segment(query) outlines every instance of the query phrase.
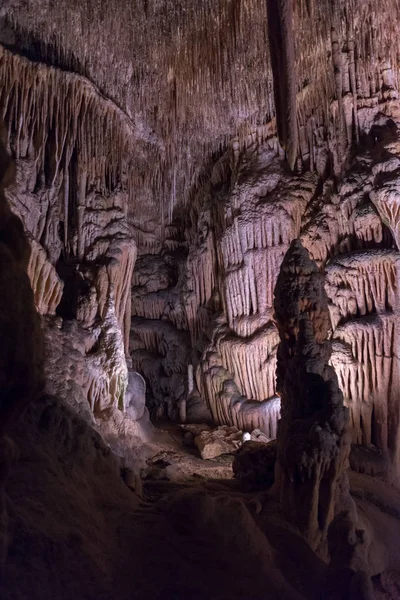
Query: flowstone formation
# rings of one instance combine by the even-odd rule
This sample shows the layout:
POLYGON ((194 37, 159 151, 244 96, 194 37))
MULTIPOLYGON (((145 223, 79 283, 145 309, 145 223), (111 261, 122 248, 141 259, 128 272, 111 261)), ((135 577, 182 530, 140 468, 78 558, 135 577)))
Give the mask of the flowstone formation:
POLYGON ((128 381, 127 359, 129 340, 132 273, 136 258, 136 247, 127 218, 129 192, 121 185, 127 168, 124 162, 131 133, 129 122, 117 107, 103 97, 91 83, 81 77, 29 61, 0 47, 0 67, 3 84, 0 91, 1 114, 6 124, 5 141, 16 162, 16 179, 7 189, 6 196, 12 210, 22 221, 30 247, 30 257, 27 269, 33 291, 36 308, 41 315, 46 352, 46 390, 65 399, 90 418, 90 412, 97 417, 124 406, 124 396, 128 381))
POLYGON ((298 239, 294 239, 283 261, 275 289, 274 314, 280 338, 277 354, 277 390, 281 399, 281 417, 278 428, 276 487, 282 507, 289 520, 295 522, 314 550, 318 548, 326 539, 328 528, 335 515, 335 508, 348 464, 350 445, 348 412, 343 403, 343 398, 334 369, 329 364, 331 353, 331 324, 323 276, 298 239))
MULTIPOLYGON (((393 0, 386 0, 377 7, 371 2, 259 0, 244 2, 160 2, 96 0, 24 3, 17 0, 4 0, 0 9, 0 109, 8 128, 8 146, 17 162, 17 180, 7 193, 12 210, 21 217, 32 249, 28 270, 39 312, 43 315, 51 370, 62 364, 69 396, 85 401, 97 417, 122 404, 130 363, 145 379, 149 408, 154 418, 210 420, 250 431, 256 428, 275 438, 280 409, 275 387, 277 331, 272 319, 274 287, 284 255, 293 239, 299 237, 325 273, 335 340, 332 357, 350 414, 353 443, 389 465, 389 478, 395 482, 399 471, 397 311, 397 218, 396 199, 399 39, 393 24, 399 21, 399 5, 393 0), (69 349, 69 359, 61 361, 60 348, 69 349)), ((54 377, 49 391, 63 393, 54 377)))
MULTIPOLYGON (((269 437, 275 437, 281 402, 276 396, 275 375, 278 334, 272 318, 274 288, 283 258, 293 239, 299 237, 323 273, 332 325, 332 364, 335 368, 346 405, 349 409, 351 439, 357 460, 351 463, 357 470, 371 472, 376 468, 394 483, 398 482, 399 441, 398 434, 399 413, 398 290, 398 250, 395 238, 395 225, 384 216, 385 201, 394 203, 397 172, 399 103, 387 72, 382 71, 383 91, 367 102, 358 101, 359 132, 363 143, 340 181, 329 178, 322 184, 314 174, 289 175, 277 153, 277 140, 272 130, 268 140, 252 135, 245 151, 239 153, 235 144, 214 165, 208 179, 194 199, 187 224, 174 232, 172 228, 160 254, 166 256, 167 248, 180 246, 179 278, 175 278, 172 295, 141 296, 140 305, 134 290, 133 312, 140 310, 142 318, 154 319, 156 298, 169 309, 160 314, 163 321, 176 314, 179 331, 189 331, 191 352, 182 354, 186 361, 193 364, 195 392, 210 409, 215 422, 248 431, 259 428, 269 437)), ((173 344, 148 342, 143 336, 143 345, 162 354, 165 363, 182 371, 181 384, 185 384, 184 366, 173 344)), ((156 264, 156 255, 144 255, 142 260, 156 264)), ((136 353, 135 369, 141 370, 141 356, 136 353)), ((170 386, 169 401, 173 407, 174 387, 170 386)), ((156 332, 157 324, 153 319, 149 324, 156 332)))

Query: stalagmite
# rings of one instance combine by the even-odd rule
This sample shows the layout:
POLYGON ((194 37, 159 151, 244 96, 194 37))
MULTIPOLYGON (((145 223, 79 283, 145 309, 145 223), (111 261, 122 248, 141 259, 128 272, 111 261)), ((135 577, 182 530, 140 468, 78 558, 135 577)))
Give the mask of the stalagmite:
POLYGON ((189 396, 192 392, 194 388, 193 366, 194 365, 190 364, 189 363, 188 368, 188 394, 189 396))
POLYGON ((89 355, 87 360, 89 375, 87 391, 87 396, 93 413, 98 416, 112 407, 123 408, 124 397, 128 382, 128 372, 125 357, 123 335, 118 323, 115 312, 114 287, 110 288, 110 295, 107 303, 104 321, 98 335, 97 349, 89 355))
POLYGON ((313 549, 321 548, 326 541, 329 526, 335 515, 335 506, 345 473, 350 448, 348 415, 334 370, 328 363, 331 353, 331 343, 328 338, 331 325, 323 277, 299 241, 294 240, 282 264, 275 291, 275 317, 280 337, 277 358, 277 391, 281 398, 281 418, 278 429, 276 490, 285 514, 289 520, 296 524, 313 549))

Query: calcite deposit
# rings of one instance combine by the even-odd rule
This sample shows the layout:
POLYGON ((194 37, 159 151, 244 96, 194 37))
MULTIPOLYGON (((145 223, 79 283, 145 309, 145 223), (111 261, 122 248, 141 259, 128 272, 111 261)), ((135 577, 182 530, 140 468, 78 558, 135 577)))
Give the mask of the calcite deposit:
POLYGON ((294 240, 284 259, 275 289, 275 317, 280 338, 277 354, 277 389, 281 399, 281 417, 278 428, 277 445, 276 487, 282 507, 290 520, 298 526, 313 548, 317 549, 326 539, 328 529, 335 515, 338 492, 346 470, 350 447, 348 411, 345 407, 335 371, 329 364, 331 353, 331 342, 329 336, 331 329, 327 295, 324 288, 324 279, 299 240, 294 240))
MULTIPOLYGON (((339 3, 335 10, 324 11, 322 5, 294 10, 285 1, 253 4, 230 14, 222 4, 206 17, 190 2, 186 13, 173 9, 169 17, 194 23, 218 14, 214 34, 221 37, 221 55, 205 49, 205 63, 189 79, 189 57, 162 53, 163 38, 156 52, 160 63, 169 57, 167 88, 159 82, 159 101, 170 107, 167 91, 169 84, 179 96, 175 121, 161 130, 147 106, 135 113, 128 100, 133 80, 149 86, 153 76, 139 70, 117 90, 116 80, 92 76, 98 87, 76 70, 68 51, 53 62, 43 46, 38 55, 56 66, 35 63, 18 55, 18 45, 29 55, 21 36, 32 19, 37 35, 52 39, 44 17, 29 12, 16 16, 16 4, 8 1, 2 10, 4 47, 1 51, 2 109, 7 125, 9 146, 17 161, 16 183, 7 192, 13 211, 21 217, 32 248, 28 270, 40 314, 76 319, 88 335, 84 355, 96 351, 88 361, 88 373, 104 368, 98 349, 101 328, 109 330, 100 337, 109 375, 83 385, 91 407, 117 406, 128 377, 125 362, 145 378, 148 407, 153 418, 185 419, 193 403, 204 416, 209 411, 215 422, 250 431, 258 427, 274 438, 280 409, 275 384, 277 333, 272 317, 273 291, 283 258, 292 240, 300 236, 312 256, 325 271, 334 338, 333 362, 351 415, 353 442, 376 445, 395 464, 398 460, 396 399, 397 355, 394 327, 397 289, 396 192, 398 95, 393 44, 385 24, 394 7, 387 1, 374 16, 376 36, 370 44, 366 6, 358 17, 339 3), (186 93, 196 91, 205 130, 223 122, 219 93, 207 96, 214 109, 207 108, 197 77, 212 88, 224 74, 224 51, 233 65, 229 77, 246 71, 246 78, 234 86, 235 94, 246 85, 246 101, 241 115, 222 148, 199 174, 196 166, 186 165, 196 136, 184 137, 179 147, 168 132, 187 130, 186 93), (247 61, 260 54, 261 38, 268 28, 269 42, 262 71, 265 86, 255 85, 247 61), (250 28, 254 41, 251 52, 231 52, 230 37, 223 37, 224 23, 233 20, 235 44, 243 48, 250 28), (309 47, 306 34, 313 19, 322 25, 315 45, 309 47), (147 199, 150 188, 163 199, 160 214, 147 199), (389 354, 381 357, 374 344, 384 336, 389 354), (158 156, 151 171, 143 167, 144 156, 158 156), (262 124, 249 114, 266 106, 262 124), (188 368, 194 371, 195 389, 189 389, 188 368), (303 53, 293 50, 292 30, 303 53), (363 143, 354 159, 351 148, 353 143, 363 143), (369 60, 365 48, 385 60, 369 60), (313 80, 306 75, 312 63, 316 68, 313 80), (326 89, 326 100, 320 103, 322 89, 326 89), (186 191, 191 180, 190 202, 186 191), (287 172, 285 158, 294 172, 287 172), (272 97, 277 107, 275 120, 272 97)), ((67 34, 72 19, 80 20, 80 6, 72 5, 54 49, 55 56, 70 44, 67 34)), ((125 18, 140 34, 140 54, 145 58, 148 33, 138 25, 143 14, 127 12, 125 18)), ((87 63, 88 72, 95 75, 105 32, 97 31, 100 45, 87 63)), ((127 48, 114 46, 114 58, 122 65, 127 48)), ((148 7, 145 12, 156 24, 164 13, 148 7)), ((61 13, 45 5, 57 23, 61 13)), ((79 43, 76 49, 87 57, 87 48, 79 43)), ((187 30, 181 41, 191 39, 187 30)))
MULTIPOLYGON (((75 381, 82 388, 93 411, 98 412, 122 402, 128 376, 125 356, 128 350, 130 321, 132 272, 136 257, 136 247, 127 218, 127 194, 118 187, 117 175, 122 169, 122 150, 130 133, 129 125, 116 106, 102 97, 92 84, 79 77, 29 62, 1 48, 0 62, 4 84, 1 90, 2 113, 6 118, 7 145, 15 157, 16 167, 15 182, 7 188, 6 197, 14 213, 21 218, 31 247, 30 258, 27 271, 30 278, 37 310, 42 315, 59 315, 66 320, 75 319, 81 328, 82 359, 85 363, 84 374, 75 381), (11 96, 19 108, 16 113, 9 105, 11 96), (89 131, 91 127, 99 133, 93 141, 89 131), (114 157, 113 161, 105 160, 105 155, 114 157)), ((48 343, 58 337, 50 334, 45 336, 48 343)), ((49 389, 57 383, 50 377, 49 389)), ((57 354, 58 348, 48 350, 50 354, 57 354)), ((62 369, 62 361, 52 367, 62 369)), ((67 336, 67 326, 62 329, 67 336)))
POLYGON ((399 2, 395 0, 115 0, 2 0, 0 7, 0 479, 0 596, 6 600, 92 598, 256 598, 371 598, 372 586, 379 600, 397 600, 399 585, 400 386, 399 343, 400 171, 399 2))

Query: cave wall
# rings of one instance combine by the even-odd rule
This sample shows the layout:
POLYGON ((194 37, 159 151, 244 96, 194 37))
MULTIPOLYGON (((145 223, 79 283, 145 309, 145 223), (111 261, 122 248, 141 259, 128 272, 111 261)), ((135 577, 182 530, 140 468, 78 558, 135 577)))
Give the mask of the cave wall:
MULTIPOLYGON (((265 140, 265 128, 249 136, 246 147, 241 149, 237 140, 215 163, 206 182, 197 193, 184 222, 180 221, 180 236, 185 236, 187 256, 180 284, 175 286, 175 306, 183 307, 186 319, 181 319, 176 329, 189 331, 191 353, 189 362, 194 365, 198 392, 209 408, 215 421, 245 430, 262 429, 269 437, 276 437, 279 406, 275 384, 277 332, 273 317, 274 288, 283 258, 292 240, 299 237, 324 274, 332 325, 333 352, 331 362, 335 368, 350 414, 353 444, 374 447, 389 461, 392 481, 397 479, 399 454, 398 427, 399 423, 398 278, 398 199, 399 105, 391 74, 384 68, 381 73, 380 87, 375 94, 357 99, 358 135, 357 153, 342 155, 342 177, 326 176, 330 161, 339 165, 337 149, 333 155, 328 143, 319 149, 319 173, 307 171, 291 174, 283 163, 273 123, 265 140)), ((154 319, 148 300, 143 296, 139 305, 133 292, 133 312, 140 310, 141 318, 154 319)), ((150 350, 156 348, 172 363, 176 354, 174 348, 144 340, 150 350)), ((353 124, 352 94, 344 94, 348 132, 353 124)), ((168 239, 160 254, 146 255, 155 265, 172 241, 168 239)), ((134 352, 136 368, 140 370, 140 355, 134 352)), ((160 294, 150 297, 154 308, 160 294)), ((157 319, 166 320, 165 313, 159 310, 157 319)), ((331 108, 335 116, 338 104, 334 101, 331 108)))
POLYGON ((127 193, 122 184, 124 166, 122 152, 126 146, 129 130, 117 107, 102 97, 91 83, 80 77, 29 61, 0 47, 0 118, 5 124, 7 146, 16 163, 15 182, 6 189, 6 197, 13 213, 21 219, 30 245, 30 257, 27 269, 33 291, 36 308, 42 316, 42 326, 45 338, 47 391, 58 395, 86 412, 86 405, 97 415, 122 403, 128 380, 126 357, 129 343, 131 281, 136 255, 136 246, 127 218, 127 193))
POLYGON ((258 427, 274 438, 279 409, 274 380, 277 334, 272 317, 273 290, 283 256, 294 238, 299 237, 326 274, 335 342, 332 360, 352 414, 355 444, 376 444, 384 453, 397 454, 396 266, 398 233, 396 196, 398 85, 396 21, 399 7, 391 0, 385 0, 377 10, 373 4, 298 2, 285 13, 287 20, 279 34, 285 47, 281 89, 276 89, 276 45, 268 27, 275 4, 286 10, 289 3, 252 1, 239 9, 222 2, 206 11, 193 2, 168 8, 167 3, 125 6, 122 0, 117 5, 40 2, 41 11, 6 0, 0 10, 2 46, 0 50, 0 110, 7 127, 8 146, 17 163, 16 184, 6 192, 13 211, 22 218, 32 249, 28 270, 47 339, 49 377, 56 392, 85 399, 96 414, 120 404, 127 381, 127 358, 146 378, 153 413, 176 418, 187 400, 206 403, 216 421, 249 429, 258 427), (62 364, 67 385, 51 376, 57 364, 62 364), (119 35, 133 24, 139 36, 127 36, 119 35), (110 15, 109 27, 103 27, 99 14, 110 15), (139 258, 131 292, 131 276, 137 253, 139 258), (195 370, 196 389, 191 391, 191 365, 195 370), (92 15, 93 27, 87 28, 86 9, 92 15), (56 35, 52 23, 63 23, 56 35), (377 347, 387 344, 382 358, 377 347), (168 22, 168 36, 160 24, 168 22))

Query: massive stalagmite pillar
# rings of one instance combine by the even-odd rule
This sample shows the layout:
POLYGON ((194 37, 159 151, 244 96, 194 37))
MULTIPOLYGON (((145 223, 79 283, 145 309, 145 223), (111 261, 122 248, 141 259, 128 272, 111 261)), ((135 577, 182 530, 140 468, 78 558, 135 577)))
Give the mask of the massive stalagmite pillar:
POLYGON ((276 480, 276 489, 286 517, 297 525, 314 550, 320 548, 326 538, 329 525, 333 519, 340 489, 347 487, 343 484, 350 446, 348 431, 348 416, 334 369, 328 363, 331 353, 331 344, 329 340, 331 328, 327 296, 324 289, 324 278, 299 240, 294 240, 291 245, 282 264, 275 291, 275 317, 280 337, 277 360, 277 390, 281 398, 281 418, 278 429, 276 480))

